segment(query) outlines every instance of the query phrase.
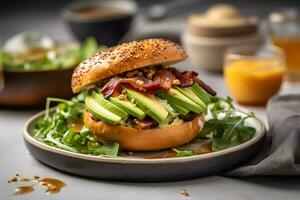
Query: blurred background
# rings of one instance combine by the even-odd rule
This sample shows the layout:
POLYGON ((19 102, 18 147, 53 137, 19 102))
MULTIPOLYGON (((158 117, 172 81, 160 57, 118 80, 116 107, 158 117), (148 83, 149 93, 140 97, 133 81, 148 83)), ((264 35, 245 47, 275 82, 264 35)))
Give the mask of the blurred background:
MULTIPOLYGON (((62 9, 70 3, 75 1, 69 0, 53 0, 49 1, 29 0, 25 1, 11 0, 1 0, 0 9, 0 19, 1 27, 0 31, 2 40, 6 40, 13 35, 26 30, 36 30, 48 33, 57 39, 62 40, 70 40, 74 39, 71 33, 68 29, 61 16, 62 9)), ((136 0, 140 10, 148 9, 157 4, 168 5, 180 2, 182 5, 187 4, 186 6, 180 6, 179 11, 173 12, 172 10, 168 11, 169 16, 168 20, 176 20, 176 24, 173 28, 179 31, 183 26, 184 21, 183 19, 193 12, 203 12, 209 7, 217 3, 230 3, 236 6, 242 12, 248 14, 252 14, 260 16, 264 16, 273 10, 285 7, 300 8, 300 4, 298 0, 253 0, 249 1, 245 0, 192 0, 136 0)))
MULTIPOLYGON (((91 0, 87 1, 57 0, 47 1, 29 0, 25 1, 9 0, 1 0, 0 7, 0 35, 2 72, 0 77, 0 85, 2 89, 0 96, 0 106, 31 106, 42 105, 46 97, 51 96, 68 98, 72 95, 70 88, 70 80, 73 69, 78 63, 105 48, 123 42, 154 37, 160 37, 170 39, 181 43, 189 55, 188 64, 192 70, 219 74, 217 78, 221 80, 225 77, 226 86, 236 101, 242 104, 264 106, 270 97, 278 93, 281 88, 295 88, 292 92, 299 92, 300 74, 300 58, 298 54, 300 50, 300 2, 296 0, 254 0, 250 1, 244 0, 227 1, 223 0, 117 0, 91 0), (28 95, 26 99, 18 97, 28 95)), ((208 79, 216 75, 208 74, 208 79)))

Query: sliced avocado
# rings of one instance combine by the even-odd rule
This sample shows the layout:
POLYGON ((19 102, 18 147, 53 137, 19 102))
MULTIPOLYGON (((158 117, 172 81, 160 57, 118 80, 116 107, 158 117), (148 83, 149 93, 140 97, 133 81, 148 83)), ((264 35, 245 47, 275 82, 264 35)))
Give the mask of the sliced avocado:
POLYGON ((159 98, 158 99, 160 102, 168 112, 170 116, 172 116, 173 117, 178 115, 174 109, 169 105, 167 101, 159 98))
POLYGON ((176 104, 171 104, 172 108, 174 108, 175 111, 181 115, 185 116, 185 114, 186 116, 189 112, 190 111, 176 104))
POLYGON ((110 124, 116 124, 121 121, 121 117, 111 112, 99 104, 93 97, 89 96, 88 95, 85 99, 85 103, 88 110, 96 117, 100 119, 104 122, 110 124))
POLYGON ((178 90, 172 88, 167 92, 159 92, 158 95, 160 97, 167 100, 169 102, 173 104, 177 104, 186 109, 192 111, 196 113, 204 113, 205 111, 205 110, 193 101, 178 91, 178 90))
POLYGON ((119 116, 123 119, 126 120, 128 117, 128 113, 123 110, 109 101, 105 99, 101 93, 92 92, 94 93, 92 95, 95 100, 102 106, 111 112, 119 116))
POLYGON ((146 113, 140 109, 135 105, 130 102, 125 100, 121 100, 115 97, 110 97, 109 100, 112 103, 125 111, 129 114, 139 119, 143 119, 146 115, 146 113))
POLYGON ((203 113, 207 113, 207 107, 205 103, 194 93, 191 87, 184 87, 186 88, 176 86, 175 88, 184 95, 189 98, 196 103, 204 110, 206 111, 203 113))
POLYGON ((160 124, 167 118, 168 114, 168 112, 160 102, 156 99, 154 95, 143 94, 134 90, 126 88, 125 89, 127 92, 127 94, 130 99, 134 99, 137 103, 138 107, 140 108, 152 118, 160 124))
POLYGON ((211 95, 206 92, 201 86, 198 85, 200 84, 195 83, 192 85, 192 89, 195 94, 207 105, 211 102, 211 95))

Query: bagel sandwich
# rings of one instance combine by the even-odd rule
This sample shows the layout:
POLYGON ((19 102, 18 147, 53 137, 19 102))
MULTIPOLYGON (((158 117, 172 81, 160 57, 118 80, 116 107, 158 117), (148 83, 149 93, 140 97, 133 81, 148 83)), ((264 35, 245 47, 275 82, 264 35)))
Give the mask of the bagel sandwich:
POLYGON ((72 89, 74 93, 86 91, 87 95, 85 99, 85 104, 86 108, 83 115, 84 126, 88 128, 96 139, 100 141, 113 141, 118 142, 122 150, 137 151, 153 151, 177 147, 189 143, 199 135, 205 123, 204 115, 207 113, 207 107, 210 102, 211 96, 217 95, 214 90, 197 77, 197 73, 193 71, 180 71, 171 65, 187 59, 187 55, 179 45, 171 41, 162 39, 146 39, 144 40, 121 44, 107 49, 95 55, 79 64, 72 76, 72 89))

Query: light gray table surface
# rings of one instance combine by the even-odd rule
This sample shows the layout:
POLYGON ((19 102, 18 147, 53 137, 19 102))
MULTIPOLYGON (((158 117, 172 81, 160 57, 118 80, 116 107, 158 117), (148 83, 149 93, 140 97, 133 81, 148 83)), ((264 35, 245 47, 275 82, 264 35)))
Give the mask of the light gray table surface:
MULTIPOLYGON (((36 160, 30 155, 24 144, 22 135, 24 124, 29 117, 39 110, 32 111, 8 110, 2 108, 0 111, 0 200, 5 199, 26 199, 31 200, 54 199, 90 200, 97 199, 112 200, 116 199, 121 200, 145 200, 168 199, 172 200, 179 199, 205 199, 213 200, 217 199, 232 200, 300 200, 300 181, 299 177, 260 177, 238 178, 230 178, 219 176, 202 177, 187 181, 163 183, 140 183, 114 182, 84 178, 63 173, 54 169, 50 168, 36 160), (16 184, 8 184, 7 181, 10 177, 14 176, 16 172, 28 177, 36 176, 58 178, 64 181, 67 185, 60 193, 53 195, 45 195, 44 188, 38 187, 35 192, 22 196, 12 196, 16 184), (187 190, 191 197, 184 197, 179 193, 184 188, 187 190)), ((69 33, 62 21, 55 18, 49 12, 36 10, 30 14, 19 12, 9 16, 5 16, 0 19, 2 29, 0 34, 3 42, 12 35, 25 30, 37 29, 55 36, 58 40, 66 40, 70 39, 69 33), (13 27, 14 22, 19 22, 13 27)), ((224 81, 222 74, 209 73, 197 70, 201 78, 214 88, 222 96, 230 95, 224 81)), ((253 108, 247 108, 252 110, 266 122, 266 113, 264 108, 253 108)), ((190 69, 191 64, 187 62, 180 65, 180 69, 190 69)))
MULTIPOLYGON (((24 144, 22 136, 23 130, 23 125, 30 116, 39 111, 27 111, 9 110, 1 109, 0 112, 0 174, 0 199, 26 199, 31 200, 40 199, 70 199, 74 200, 91 199, 111 199, 128 200, 141 199, 145 200, 164 199, 202 199, 247 200, 258 200, 262 199, 267 200, 300 200, 300 181, 299 177, 260 177, 238 178, 230 178, 218 176, 201 177, 186 181, 162 183, 139 183, 115 182, 83 178, 66 174, 46 166, 33 158, 29 153, 24 144), (49 177, 58 178, 64 181, 67 185, 60 193, 53 195, 45 195, 43 187, 38 187, 35 192, 22 196, 12 196, 16 184, 8 184, 7 180, 17 172, 28 177, 35 175, 43 177, 49 177), (180 192, 184 187, 190 195, 189 197, 182 196, 180 192)), ((201 78, 211 85, 223 96, 229 94, 222 75, 203 72, 198 70, 201 78)), ((266 121, 266 114, 264 108, 248 108, 266 121)), ((180 68, 183 69, 191 65, 187 62, 182 64, 180 68)))

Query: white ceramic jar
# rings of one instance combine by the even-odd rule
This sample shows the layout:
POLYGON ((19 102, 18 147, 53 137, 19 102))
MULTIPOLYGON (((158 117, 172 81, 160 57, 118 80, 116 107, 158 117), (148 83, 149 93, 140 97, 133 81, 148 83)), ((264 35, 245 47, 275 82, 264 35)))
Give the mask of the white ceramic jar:
POLYGON ((234 7, 228 4, 218 4, 208 9, 204 14, 198 15, 191 15, 187 21, 186 27, 181 37, 182 43, 189 56, 190 59, 193 65, 200 68, 215 71, 222 71, 223 65, 224 54, 227 48, 240 45, 259 45, 263 43, 263 38, 258 29, 258 19, 254 16, 244 16, 234 7))
POLYGON ((249 35, 229 37, 211 37, 197 36, 193 35, 186 31, 182 35, 181 39, 184 47, 187 52, 192 63, 196 67, 212 71, 222 71, 223 65, 224 54, 227 48, 234 46, 241 45, 255 45, 255 44, 259 45, 263 43, 263 38, 260 33, 256 33, 249 35))

